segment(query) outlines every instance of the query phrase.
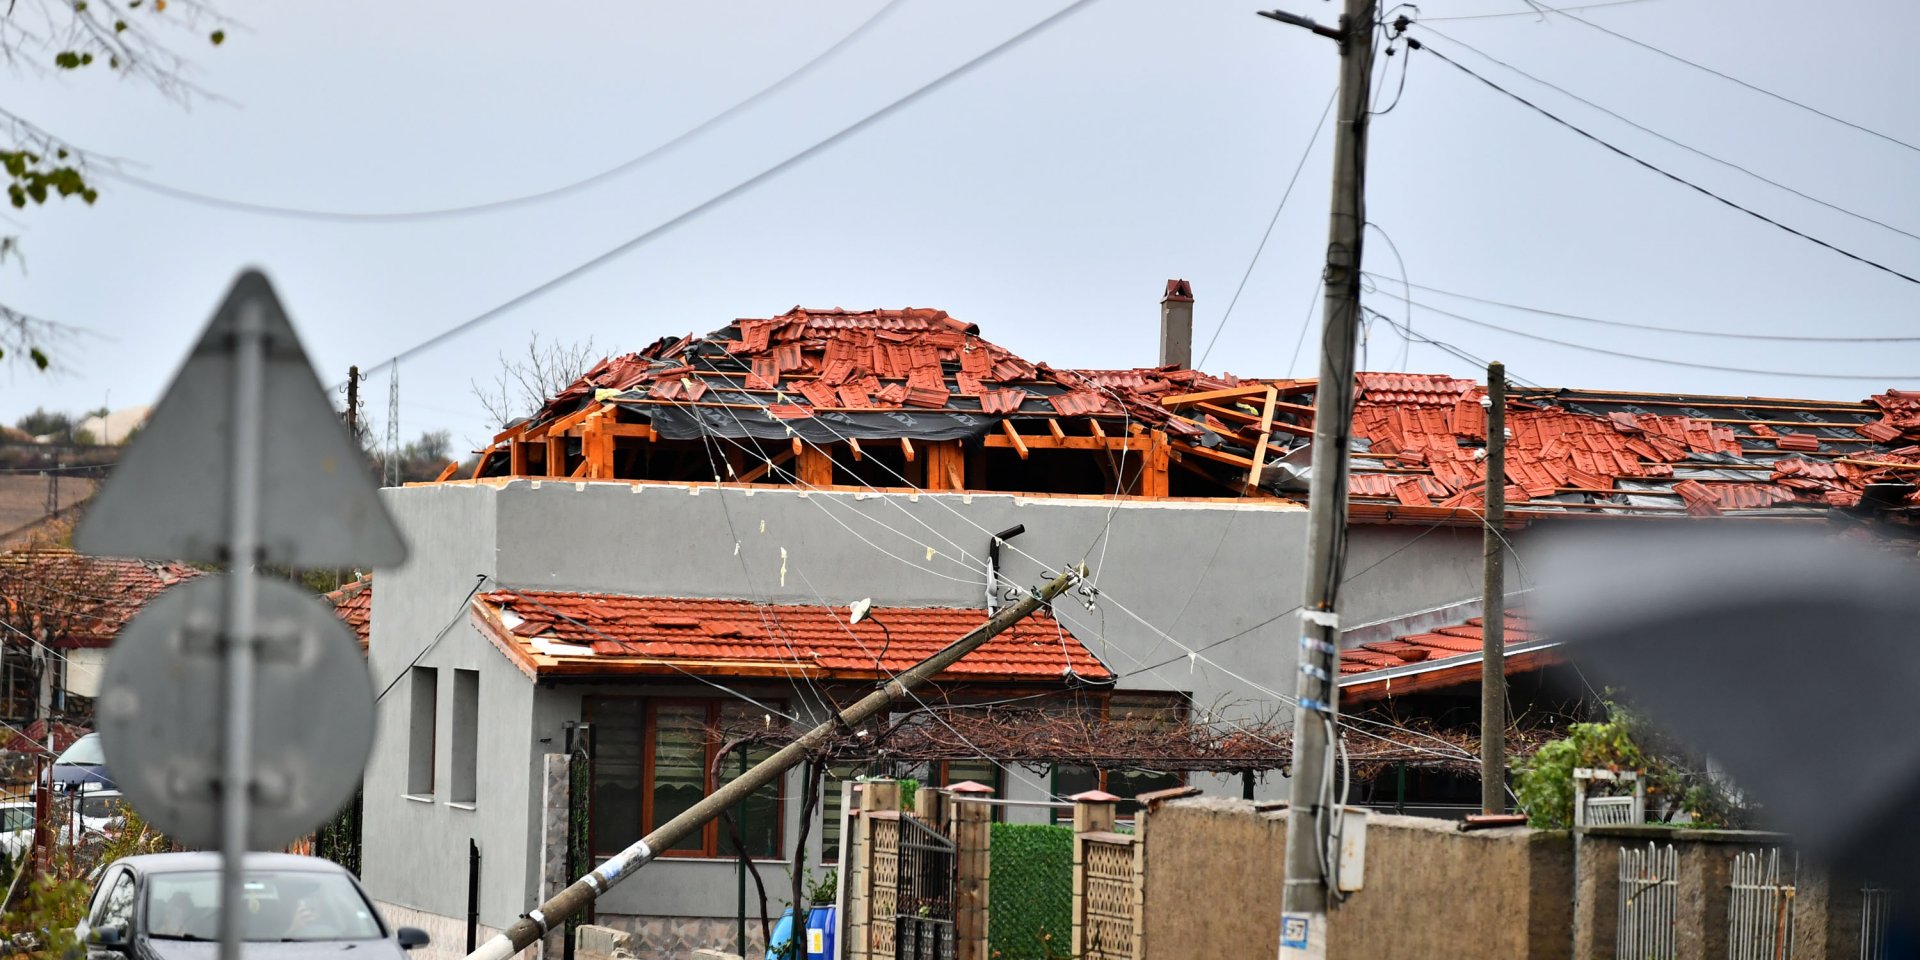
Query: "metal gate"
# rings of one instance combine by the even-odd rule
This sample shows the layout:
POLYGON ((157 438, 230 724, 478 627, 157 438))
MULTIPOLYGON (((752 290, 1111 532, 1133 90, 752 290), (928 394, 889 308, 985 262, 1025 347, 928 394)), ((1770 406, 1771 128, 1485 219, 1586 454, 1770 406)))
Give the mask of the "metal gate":
POLYGON ((1676 956, 1674 929, 1677 886, 1677 850, 1671 843, 1663 848, 1650 843, 1645 849, 1622 848, 1619 855, 1618 910, 1616 945, 1616 960, 1671 960, 1676 956))
POLYGON ((1789 960, 1792 956, 1795 888, 1792 862, 1783 872, 1780 849, 1739 853, 1732 861, 1729 907, 1729 960, 1789 960))
POLYGON ((1893 891, 1882 887, 1869 886, 1862 889, 1862 915, 1860 960, 1886 960, 1888 952, 1888 930, 1893 911, 1893 891))
POLYGON ((895 914, 895 960, 952 960, 956 955, 954 915, 957 860, 955 841, 918 817, 903 814, 899 820, 898 862, 895 914))

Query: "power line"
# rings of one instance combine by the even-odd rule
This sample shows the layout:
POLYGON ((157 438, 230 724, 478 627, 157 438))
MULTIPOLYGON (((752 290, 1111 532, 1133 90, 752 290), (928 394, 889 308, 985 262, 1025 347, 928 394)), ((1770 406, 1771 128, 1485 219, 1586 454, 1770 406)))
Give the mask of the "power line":
POLYGON ((1418 40, 1409 38, 1409 44, 1412 49, 1424 50, 1489 87, 1590 141, 1649 170, 1731 208, 1809 242, 1911 283, 1920 285, 1920 279, 1811 235, 1742 205, 1651 163, 1614 145, 1507 89, 1418 40))
POLYGON ((1762 95, 1809 112, 1831 121, 1915 152, 1920 152, 1920 146, 1837 116, 1802 102, 1707 66, 1574 15, 1569 11, 1577 8, 1555 8, 1535 0, 1527 0, 1529 4, 1561 15, 1580 24, 1658 55, 1715 76, 1762 95))
POLYGON ((1330 94, 1326 105, 1286 187, 1239 282, 1196 367, 1204 368, 1205 363, 1230 317, 1259 260, 1279 218, 1322 131, 1336 99, 1335 95, 1330 94))
POLYGON ((1735 170, 1757 180, 1834 211, 1912 239, 1920 240, 1920 235, 1865 214, 1857 212, 1804 192, 1791 186, 1763 175, 1741 164, 1704 151, 1644 125, 1552 82, 1541 78, 1432 27, 1420 24, 1425 30, 1527 79, 1547 87, 1658 139, 1702 158, 1735 170))
MULTIPOLYGON (((1488 364, 1487 360, 1446 341, 1437 340, 1415 332, 1410 327, 1404 326, 1387 315, 1377 310, 1363 306, 1363 310, 1386 323, 1404 338, 1434 347, 1476 367, 1484 369, 1488 364)), ((1539 385, 1509 372, 1507 378, 1510 382, 1538 389, 1539 385)))
POLYGON ((985 64, 1085 8, 1098 0, 1077 0, 991 48, 847 126, 671 218, 487 310, 397 354, 393 359, 366 369, 362 372, 371 375, 396 362, 413 357, 541 296, 702 215, 862 131, 985 64))
MULTIPOLYGON (((1545 18, 1539 9, 1530 10, 1466 15, 1423 17, 1423 21, 1468 21, 1528 16, 1545 18)), ((1554 12, 1566 14, 1570 11, 1579 11, 1615 7, 1644 2, 1648 0, 1612 0, 1612 2, 1596 3, 1560 8, 1554 12)), ((1544 7, 1533 0, 1526 0, 1531 7, 1544 7)))
POLYGON ((1527 339, 1597 354, 1617 357, 1660 365, 1719 372, 1834 381, 1895 381, 1920 379, 1920 373, 1880 374, 1871 375, 1849 374, 1825 374, 1791 371, 1744 368, 1691 362, 1613 350, 1551 338, 1483 321, 1416 301, 1409 301, 1412 305, 1436 314, 1480 327, 1527 339))
MULTIPOLYGON (((1369 273, 1369 277, 1399 281, 1412 288, 1448 297, 1550 317, 1626 329, 1721 339, 1776 342, 1819 343, 1907 343, 1920 342, 1920 337, 1839 337, 1748 333, 1713 331, 1621 321, 1567 313, 1471 295, 1425 285, 1406 283, 1399 278, 1385 277, 1369 273)), ((1399 296, 1379 290, 1383 294, 1412 303, 1410 296, 1399 296)))
POLYGON ((704 121, 645 152, 585 178, 537 192, 469 205, 398 212, 369 212, 337 211, 282 206, 232 199, 168 185, 108 167, 96 171, 101 175, 176 200, 245 213, 334 222, 361 223, 391 223, 451 218, 520 207, 556 199, 613 179, 664 155, 756 105, 810 73, 848 48, 904 1, 889 0, 881 8, 826 49, 798 67, 704 121))

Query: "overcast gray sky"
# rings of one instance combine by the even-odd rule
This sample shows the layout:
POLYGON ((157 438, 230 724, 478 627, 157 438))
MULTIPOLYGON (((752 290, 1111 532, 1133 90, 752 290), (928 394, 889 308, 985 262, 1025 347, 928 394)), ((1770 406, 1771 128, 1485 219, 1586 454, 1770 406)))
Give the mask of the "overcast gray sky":
MULTIPOLYGON (((1334 85, 1337 55, 1328 40, 1254 16, 1256 2, 1100 0, 991 64, 677 230, 401 366, 401 430, 449 428, 460 443, 489 433, 468 386, 536 332, 618 351, 794 306, 943 307, 1027 358, 1065 366, 1134 366, 1155 362, 1158 293, 1168 276, 1193 280, 1201 344, 1218 322, 1334 85)), ((220 49, 195 49, 200 84, 236 102, 184 109, 99 71, 55 78, 9 75, 1 105, 169 185, 256 203, 381 212, 477 203, 562 185, 630 158, 719 112, 839 40, 885 2, 527 4, 341 1, 226 6, 243 23, 220 49)), ((101 201, 14 212, 29 270, 0 273, 0 296, 15 307, 99 332, 64 352, 65 374, 0 371, 0 415, 153 401, 237 270, 250 263, 268 270, 329 384, 491 308, 760 171, 1036 21, 1060 3, 905 1, 825 68, 668 156, 597 187, 529 208, 426 223, 320 224, 207 208, 103 181, 101 201)), ((1388 95, 1409 63, 1403 100, 1373 125, 1368 215, 1395 240, 1412 282, 1563 311, 1709 331, 1912 336, 1920 288, 1757 222, 1604 151, 1419 52, 1389 60, 1388 95)), ((1920 154, 1824 120, 1555 16, 1433 21, 1432 26, 1657 130, 1822 199, 1920 234, 1920 154)), ((1648 0, 1581 16, 1907 141, 1920 143, 1919 71, 1895 0, 1835 5, 1648 0)), ((1856 399, 1892 386, 1920 388, 1920 345, 1762 343, 1638 333, 1415 295, 1485 321, 1648 358, 1868 378, 1838 382, 1688 369, 1540 344, 1415 311, 1414 327, 1546 385, 1856 399)), ((1285 375, 1311 306, 1315 328, 1293 373, 1312 375, 1330 157, 1322 137, 1207 367, 1245 375, 1285 375)), ((1920 274, 1920 242, 1815 205, 1654 139, 1428 34, 1434 47, 1626 149, 1810 233, 1906 272, 1920 274)), ((1474 375, 1474 366, 1426 344, 1411 347, 1376 323, 1365 366, 1474 375)), ((1521 0, 1430 0, 1427 18, 1525 11, 1521 0)), ((1394 254, 1370 233, 1367 269, 1398 275, 1394 254)), ((367 383, 369 418, 384 423, 388 383, 367 383)), ((1332 21, 1337 3, 1289 0, 1293 10, 1332 21)), ((1399 317, 1406 307, 1378 296, 1371 305, 1399 317)))

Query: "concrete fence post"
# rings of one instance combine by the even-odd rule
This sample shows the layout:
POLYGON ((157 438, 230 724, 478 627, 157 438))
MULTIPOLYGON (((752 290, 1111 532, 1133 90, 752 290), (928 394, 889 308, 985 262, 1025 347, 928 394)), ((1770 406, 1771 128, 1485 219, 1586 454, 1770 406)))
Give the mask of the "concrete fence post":
MULTIPOLYGON (((567 875, 567 857, 571 834, 571 757, 566 754, 545 754, 543 760, 543 784, 540 829, 540 865, 539 898, 543 902, 565 888, 574 879, 567 875)), ((539 960, 561 960, 565 953, 566 928, 562 923, 540 941, 539 960)))
POLYGON ((993 795, 992 788, 971 780, 949 787, 956 855, 955 928, 957 960, 989 960, 991 831, 991 806, 980 801, 993 795))
POLYGON ((848 885, 846 937, 840 948, 849 960, 870 960, 874 919, 872 915, 873 870, 872 815, 884 811, 897 811, 899 802, 898 784, 890 780, 865 781, 856 787, 860 799, 858 814, 853 820, 848 855, 848 875, 842 879, 848 885))
POLYGON ((1087 956, 1087 835, 1091 833, 1110 833, 1115 828, 1117 796, 1098 790, 1091 790, 1069 797, 1074 803, 1074 833, 1072 851, 1072 956, 1081 958, 1087 956))

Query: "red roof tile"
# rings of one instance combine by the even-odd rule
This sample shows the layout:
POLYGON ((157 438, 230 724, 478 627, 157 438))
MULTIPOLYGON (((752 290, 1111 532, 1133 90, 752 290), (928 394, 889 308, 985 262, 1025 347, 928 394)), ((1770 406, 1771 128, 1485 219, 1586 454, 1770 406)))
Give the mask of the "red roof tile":
POLYGON ((200 570, 186 564, 84 556, 71 551, 34 549, 0 554, 0 604, 20 607, 17 621, 44 621, 43 629, 56 635, 50 644, 58 649, 109 647, 126 621, 131 619, 147 602, 172 585, 200 575, 200 570))
POLYGON ((336 614, 357 636, 362 651, 369 649, 371 608, 373 596, 373 582, 370 573, 323 596, 333 605, 336 614))
MULTIPOLYGON (((765 605, 743 600, 663 598, 605 594, 502 590, 484 594, 477 600, 496 632, 503 627, 512 637, 494 637, 534 673, 594 674, 669 662, 717 676, 750 669, 785 670, 808 667, 836 677, 874 677, 903 671, 987 620, 979 609, 895 607, 875 608, 864 622, 849 627, 841 611, 818 606, 765 605)), ((1071 634, 1042 610, 980 647, 939 676, 943 679, 1050 681, 1060 679, 1068 667, 1081 678, 1104 679, 1113 674, 1071 634)))
MULTIPOLYGON (((1391 641, 1372 642, 1340 652, 1339 665, 1342 676, 1352 676, 1429 661, 1480 653, 1483 649, 1482 618, 1474 617, 1461 624, 1427 632, 1398 637, 1391 641)), ((1510 610, 1505 617, 1504 642, 1509 645, 1532 642, 1543 638, 1532 631, 1523 610, 1510 610)))

